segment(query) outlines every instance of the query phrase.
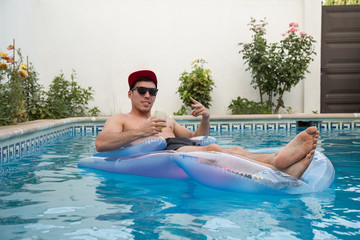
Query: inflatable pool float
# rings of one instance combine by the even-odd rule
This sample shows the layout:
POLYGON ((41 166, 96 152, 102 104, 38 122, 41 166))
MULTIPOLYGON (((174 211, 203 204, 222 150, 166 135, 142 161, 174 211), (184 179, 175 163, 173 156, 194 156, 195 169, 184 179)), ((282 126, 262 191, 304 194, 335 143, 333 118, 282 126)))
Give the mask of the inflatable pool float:
MULTIPOLYGON (((325 190, 333 183, 335 173, 333 166, 328 158, 320 152, 316 151, 313 159, 310 165, 303 175, 301 179, 295 178, 287 174, 267 167, 245 159, 228 154, 213 152, 197 152, 173 154, 171 158, 182 168, 189 177, 206 186, 218 189, 236 192, 240 192, 264 194, 300 194, 318 192, 325 190)), ((265 149, 255 152, 270 153, 278 152, 279 148, 276 149, 265 149)))
MULTIPOLYGON (((322 191, 328 188, 332 183, 335 175, 333 166, 328 158, 320 152, 316 151, 314 158, 308 168, 303 175, 301 179, 297 179, 287 174, 239 157, 223 153, 213 152, 191 152, 187 153, 172 151, 162 151, 166 146, 166 141, 162 138, 147 138, 149 139, 135 145, 118 149, 113 151, 97 153, 88 158, 81 159, 77 166, 84 168, 89 168, 111 172, 140 175, 150 177, 183 179, 190 178, 205 186, 217 189, 236 192, 267 194, 302 194, 322 191)), ((209 137, 198 137, 193 139, 199 141, 200 145, 205 145, 216 143, 216 139, 209 137)), ((274 148, 270 149, 261 149, 252 152, 274 153, 280 150, 279 148, 274 148)))
MULTIPOLYGON (((81 159, 77 166, 84 168, 89 168, 111 172, 130 174, 145 176, 149 177, 183 179, 190 177, 171 159, 171 155, 178 153, 175 151, 162 151, 166 146, 166 141, 161 137, 151 137, 135 145, 121 148, 113 151, 103 152, 96 153, 91 157, 81 159)), ((199 145, 208 145, 216 142, 215 138, 207 136, 203 137, 195 137, 191 140, 198 141, 199 145)))

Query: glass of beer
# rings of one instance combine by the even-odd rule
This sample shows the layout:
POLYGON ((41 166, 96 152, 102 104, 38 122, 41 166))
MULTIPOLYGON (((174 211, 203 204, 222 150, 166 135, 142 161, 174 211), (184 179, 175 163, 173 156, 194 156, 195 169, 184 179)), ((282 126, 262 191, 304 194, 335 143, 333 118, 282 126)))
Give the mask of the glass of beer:
MULTIPOLYGON (((164 119, 164 121, 165 119, 164 124, 166 123, 167 115, 165 112, 159 111, 155 111, 153 115, 154 120, 156 118, 164 119)), ((163 126, 158 126, 156 127, 162 129, 165 127, 163 126)))

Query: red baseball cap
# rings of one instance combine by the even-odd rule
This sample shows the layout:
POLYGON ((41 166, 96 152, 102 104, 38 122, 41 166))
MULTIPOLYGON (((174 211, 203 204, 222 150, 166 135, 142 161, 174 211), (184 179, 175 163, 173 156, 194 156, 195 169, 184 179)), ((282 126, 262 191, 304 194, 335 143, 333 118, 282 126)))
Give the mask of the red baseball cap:
POLYGON ((149 79, 154 82, 157 87, 157 78, 154 72, 149 70, 139 70, 141 71, 137 71, 130 74, 128 78, 129 87, 131 88, 134 83, 141 78, 145 78, 149 79))

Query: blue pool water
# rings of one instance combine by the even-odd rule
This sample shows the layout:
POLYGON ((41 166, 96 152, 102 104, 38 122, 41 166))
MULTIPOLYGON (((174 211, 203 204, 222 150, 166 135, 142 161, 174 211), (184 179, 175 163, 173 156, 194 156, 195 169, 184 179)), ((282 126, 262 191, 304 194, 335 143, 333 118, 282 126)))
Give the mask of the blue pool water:
MULTIPOLYGON (((321 131, 318 149, 326 154, 336 169, 335 181, 331 188, 323 192, 311 194, 278 196, 243 194, 228 192, 207 188, 189 180, 160 179, 82 169, 77 168, 78 159, 92 155, 94 151, 95 136, 68 136, 44 146, 32 155, 1 164, 0 171, 0 239, 288 239, 360 239, 360 129, 354 130, 343 130, 321 131)), ((249 149, 283 146, 295 136, 300 129, 290 131, 239 131, 216 133, 211 133, 223 147, 228 147, 239 145, 249 149)))

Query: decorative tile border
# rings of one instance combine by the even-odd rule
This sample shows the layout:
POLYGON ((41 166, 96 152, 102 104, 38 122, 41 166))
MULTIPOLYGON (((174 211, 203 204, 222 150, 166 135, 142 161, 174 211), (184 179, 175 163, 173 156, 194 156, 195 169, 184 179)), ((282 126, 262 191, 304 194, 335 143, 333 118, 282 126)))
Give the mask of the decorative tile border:
POLYGON ((79 125, 58 127, 56 128, 38 132, 32 134, 24 135, 21 137, 17 137, 3 141, 0 141, 0 165, 8 162, 14 159, 20 158, 33 153, 39 151, 41 147, 54 141, 65 136, 88 135, 96 136, 103 128, 103 124, 96 124, 92 123, 92 124, 79 125))
POLYGON ((318 127, 320 129, 330 130, 334 129, 338 130, 339 129, 360 129, 360 121, 353 121, 355 122, 349 121, 322 121, 318 127))
MULTIPOLYGON (((10 161, 33 153, 39 151, 40 147, 62 137, 67 136, 85 135, 96 136, 103 128, 104 122, 98 122, 94 121, 89 123, 85 122, 79 123, 73 123, 55 127, 7 139, 0 141, 0 165, 10 161)), ((243 131, 268 131, 285 130, 290 131, 296 129, 300 121, 292 120, 271 120, 265 121, 256 120, 252 121, 248 120, 230 120, 212 120, 210 126, 210 130, 216 132, 243 131)), ((360 129, 360 120, 354 119, 347 120, 331 119, 320 120, 319 119, 312 121, 305 121, 305 123, 316 126, 321 130, 327 130, 360 129)), ((194 132, 199 126, 200 121, 181 120, 177 120, 181 125, 194 132)))
MULTIPOLYGON (((218 121, 212 121, 210 125, 210 131, 221 132, 225 131, 242 130, 295 130, 299 125, 299 121, 293 120, 291 121, 218 121)), ((331 130, 354 129, 360 129, 360 120, 355 121, 323 120, 321 121, 318 120, 314 121, 308 121, 302 122, 304 127, 309 126, 315 126, 322 130, 331 130)), ((181 121, 180 119, 179 124, 194 132, 199 126, 199 121, 181 121)))
MULTIPOLYGON (((210 125, 210 131, 219 132, 239 130, 289 130, 296 129, 297 125, 296 122, 243 122, 235 121, 233 122, 212 122, 210 125)), ((183 123, 179 121, 180 125, 181 125, 192 131, 195 131, 199 126, 199 122, 189 123, 190 122, 183 123)))

